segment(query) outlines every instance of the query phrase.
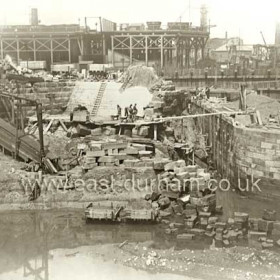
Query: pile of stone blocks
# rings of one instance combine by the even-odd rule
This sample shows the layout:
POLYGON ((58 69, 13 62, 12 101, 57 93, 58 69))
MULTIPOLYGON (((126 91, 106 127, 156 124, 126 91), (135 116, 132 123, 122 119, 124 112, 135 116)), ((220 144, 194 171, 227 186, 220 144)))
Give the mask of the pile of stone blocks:
POLYGON ((267 249, 274 247, 275 244, 280 246, 280 222, 276 220, 276 211, 264 209, 263 213, 262 218, 248 218, 248 239, 250 245, 258 248, 267 249))
POLYGON ((83 168, 87 170, 92 169, 98 166, 108 166, 110 167, 115 166, 119 166, 123 163, 125 167, 135 167, 137 163, 141 162, 142 165, 139 164, 139 166, 153 166, 153 161, 151 157, 154 153, 150 151, 146 151, 146 146, 139 144, 133 144, 123 141, 112 141, 108 142, 96 141, 90 141, 88 144, 88 150, 86 150, 83 159, 83 168))

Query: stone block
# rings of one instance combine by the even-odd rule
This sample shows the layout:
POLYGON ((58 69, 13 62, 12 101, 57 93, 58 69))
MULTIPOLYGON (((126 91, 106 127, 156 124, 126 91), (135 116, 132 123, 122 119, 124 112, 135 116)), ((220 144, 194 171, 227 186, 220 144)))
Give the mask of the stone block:
POLYGON ((264 210, 262 218, 265 220, 270 221, 276 221, 276 211, 274 210, 272 211, 265 209, 264 210))
POLYGON ((189 172, 182 172, 184 173, 180 173, 175 176, 178 178, 178 180, 182 181, 187 180, 190 178, 189 172))
POLYGON ((152 151, 138 151, 140 157, 151 157, 153 153, 152 151))
POLYGON ((271 233, 273 229, 273 223, 274 225, 273 221, 268 221, 260 219, 259 218, 258 225, 258 229, 259 231, 264 232, 271 233))
POLYGON ((145 118, 146 117, 149 119, 153 117, 154 113, 154 109, 152 108, 146 108, 144 111, 145 118))
POLYGON ((116 164, 115 160, 114 162, 104 162, 104 165, 110 167, 112 167, 116 165, 116 164))
POLYGON ((171 213, 167 211, 160 210, 159 213, 159 217, 162 217, 163 218, 171 216, 171 213))
POLYGON ((197 176, 197 172, 198 166, 196 165, 189 165, 185 167, 185 172, 195 173, 197 176))
POLYGON ((249 218, 248 221, 248 225, 250 230, 254 231, 258 231, 258 223, 259 219, 255 218, 249 218))
POLYGON ((88 164, 97 163, 97 158, 94 157, 94 158, 85 157, 85 163, 88 164))
POLYGON ((171 203, 169 198, 164 196, 163 196, 158 199, 158 203, 161 209, 167 208, 170 204, 171 203))
POLYGON ((180 223, 170 223, 170 228, 179 228, 177 229, 182 228, 184 227, 184 224, 180 223))
POLYGON ((175 162, 175 166, 179 168, 186 167, 186 164, 184 160, 179 160, 175 162))
POLYGON ((196 223, 198 218, 197 217, 196 215, 193 215, 191 216, 186 219, 185 220, 185 226, 190 229, 191 229, 195 226, 195 222, 196 223))
POLYGON ((102 144, 94 141, 90 141, 89 144, 90 150, 93 151, 101 151, 102 149, 102 144))
POLYGON ((133 147, 126 147, 128 148, 124 149, 124 153, 128 155, 138 155, 139 153, 138 149, 133 147))
POLYGON ((167 171, 174 171, 175 166, 175 162, 171 162, 167 163, 164 167, 164 170, 167 171))
POLYGON ((101 157, 105 156, 105 151, 103 150, 99 150, 101 151, 87 151, 86 154, 87 157, 101 157))
POLYGON ((234 219, 232 218, 228 218, 228 224, 229 226, 233 226, 234 224, 234 219))
POLYGON ((272 243, 262 242, 261 245, 262 245, 262 249, 269 249, 273 247, 273 244, 272 243))
POLYGON ((149 134, 149 126, 141 126, 138 131, 138 135, 142 137, 147 137, 149 134))
POLYGON ((131 147, 138 149, 138 151, 145 151, 146 149, 146 145, 145 144, 131 143, 131 147))
MULTIPOLYGON (((183 211, 183 215, 187 217, 194 216, 198 215, 197 214, 197 211, 195 206, 194 205, 189 205, 191 206, 193 207, 188 207, 183 211)), ((190 206, 188 205, 186 205, 186 206, 190 206)))
POLYGON ((171 161, 168 159, 155 159, 154 162, 154 169, 156 170, 160 170, 158 171, 164 170, 164 166, 171 161))
POLYGON ((208 195, 207 195, 201 198, 201 200, 203 204, 203 205, 207 205, 214 204, 216 205, 216 195, 214 194, 210 194, 208 195))
POLYGON ((204 229, 194 228, 190 230, 191 233, 197 235, 204 235, 205 234, 205 230, 204 229))
POLYGON ((134 157, 132 156, 130 156, 126 154, 117 154, 119 155, 114 155, 115 159, 121 161, 128 160, 132 160, 133 159, 134 161, 134 157))
POLYGON ((116 160, 114 156, 103 156, 99 158, 98 161, 100 163, 114 163, 115 161, 116 160))
POLYGON ((160 193, 154 192, 151 194, 151 201, 155 201, 159 199, 160 195, 160 193))
POLYGON ((111 156, 118 155, 118 149, 107 149, 109 150, 105 150, 107 151, 107 155, 111 156))
POLYGON ((94 168, 98 166, 98 164, 96 163, 87 163, 83 164, 83 169, 89 170, 94 168))
POLYGON ((178 199, 179 197, 179 193, 178 193, 171 191, 162 191, 162 195, 167 197, 171 199, 178 199))
POLYGON ((110 142, 102 143, 102 149, 126 149, 127 147, 127 142, 121 142, 113 141, 115 142, 110 142))
POLYGON ((141 162, 143 162, 145 167, 150 167, 154 168, 154 160, 153 159, 145 158, 141 160, 143 161, 141 162))
POLYGON ((215 213, 221 215, 223 212, 223 206, 221 205, 217 205, 215 209, 215 213))
POLYGON ((218 222, 218 217, 209 217, 208 222, 208 223, 212 225, 216 224, 217 220, 218 222))
POLYGON ((246 213, 238 212, 234 212, 234 218, 235 222, 239 222, 244 223, 242 222, 247 222, 249 218, 249 215, 246 213))
POLYGON ((239 230, 248 229, 248 222, 235 221, 234 224, 234 228, 239 230))
POLYGON ((199 212, 199 217, 209 218, 211 215, 211 213, 209 212, 199 212))
POLYGON ((225 229, 226 227, 226 223, 222 222, 216 222, 215 224, 215 228, 218 229, 225 229))
POLYGON ((110 127, 106 127, 104 130, 104 135, 108 136, 113 135, 117 134, 116 133, 116 128, 110 127))
POLYGON ((183 211, 184 210, 182 205, 180 204, 176 204, 176 203, 172 205, 173 212, 176 214, 178 213, 182 213, 183 211))
POLYGON ((223 241, 224 246, 229 246, 230 244, 230 242, 226 239, 224 240, 223 241))
POLYGON ((128 137, 132 137, 132 129, 128 128, 125 128, 123 134, 123 135, 128 137))
POLYGON ((177 235, 177 240, 193 240, 195 236, 196 235, 192 234, 184 233, 185 234, 181 234, 177 235))
POLYGON ((127 168, 132 168, 141 160, 124 160, 124 166, 127 168))
POLYGON ((90 134, 94 136, 101 136, 102 135, 102 131, 101 128, 94 128, 96 129, 92 129, 90 134))

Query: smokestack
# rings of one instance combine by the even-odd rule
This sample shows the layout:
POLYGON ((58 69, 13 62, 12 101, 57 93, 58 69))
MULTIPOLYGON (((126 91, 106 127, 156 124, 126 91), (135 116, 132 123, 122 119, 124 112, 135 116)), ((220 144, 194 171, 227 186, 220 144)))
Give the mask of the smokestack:
POLYGON ((276 45, 280 45, 280 23, 278 23, 280 22, 276 23, 276 27, 275 38, 275 43, 276 45))
POLYGON ((39 24, 38 15, 38 9, 36 8, 32 8, 31 10, 30 21, 30 25, 35 26, 37 26, 39 24))
POLYGON ((208 12, 206 6, 204 5, 202 5, 200 11, 201 11, 200 24, 201 28, 206 31, 207 31, 207 24, 208 24, 207 20, 207 16, 208 12))

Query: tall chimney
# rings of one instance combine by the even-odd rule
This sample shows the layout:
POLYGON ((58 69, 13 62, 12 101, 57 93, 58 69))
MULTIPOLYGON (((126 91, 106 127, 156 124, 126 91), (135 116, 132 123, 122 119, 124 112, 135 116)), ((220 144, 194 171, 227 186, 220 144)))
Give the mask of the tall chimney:
POLYGON ((36 8, 32 8, 31 10, 30 21, 30 25, 35 26, 37 26, 39 24, 38 15, 38 9, 36 8))
POLYGON ((200 10, 201 12, 200 22, 200 26, 202 29, 203 30, 207 31, 207 24, 208 24, 207 20, 207 16, 208 12, 206 6, 204 5, 202 5, 200 10))
POLYGON ((276 45, 280 45, 280 23, 278 22, 277 21, 276 26, 275 39, 275 43, 276 45))

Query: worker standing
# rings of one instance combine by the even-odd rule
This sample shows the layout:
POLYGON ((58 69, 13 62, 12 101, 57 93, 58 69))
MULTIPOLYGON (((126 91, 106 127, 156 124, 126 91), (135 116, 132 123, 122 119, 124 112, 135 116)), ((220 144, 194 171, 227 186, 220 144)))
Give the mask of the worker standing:
POLYGON ((118 119, 121 119, 122 108, 118 105, 117 106, 117 111, 118 119))
POLYGON ((133 121, 133 107, 132 103, 129 107, 128 112, 129 110, 129 117, 130 121, 133 121))
POLYGON ((206 92, 207 99, 210 99, 210 89, 211 88, 207 87, 205 92, 206 92))
POLYGON ((127 119, 129 115, 129 111, 128 107, 125 107, 125 116, 127 119))
POLYGON ((133 108, 133 121, 136 121, 137 116, 138 112, 137 105, 136 102, 133 108))

